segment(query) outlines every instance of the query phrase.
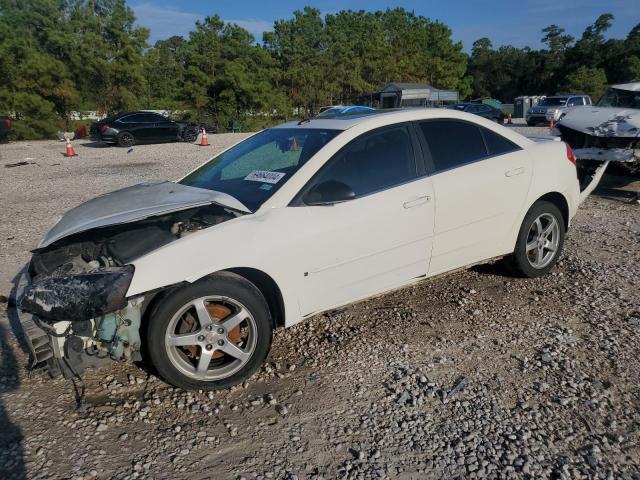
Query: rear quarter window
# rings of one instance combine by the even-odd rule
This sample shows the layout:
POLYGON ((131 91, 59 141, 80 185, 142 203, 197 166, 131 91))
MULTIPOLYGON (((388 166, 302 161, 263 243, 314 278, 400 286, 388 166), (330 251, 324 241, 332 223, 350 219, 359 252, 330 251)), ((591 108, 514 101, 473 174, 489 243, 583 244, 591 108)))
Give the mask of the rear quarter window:
POLYGON ((499 134, 485 128, 480 127, 485 140, 489 156, 495 156, 504 154, 518 150, 520 150, 520 147, 511 141, 499 134))

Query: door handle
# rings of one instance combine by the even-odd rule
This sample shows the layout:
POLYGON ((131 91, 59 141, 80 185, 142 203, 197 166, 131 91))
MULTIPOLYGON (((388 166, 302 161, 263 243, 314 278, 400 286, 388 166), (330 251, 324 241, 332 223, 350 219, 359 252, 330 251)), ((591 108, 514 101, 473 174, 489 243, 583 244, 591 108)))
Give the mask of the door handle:
POLYGON ((425 203, 430 201, 431 197, 428 195, 422 195, 407 201, 403 203, 403 207, 406 209, 414 207, 425 203))
POLYGON ((518 175, 523 174, 525 170, 524 167, 520 167, 510 170, 506 171, 505 174, 506 177, 512 177, 518 175))

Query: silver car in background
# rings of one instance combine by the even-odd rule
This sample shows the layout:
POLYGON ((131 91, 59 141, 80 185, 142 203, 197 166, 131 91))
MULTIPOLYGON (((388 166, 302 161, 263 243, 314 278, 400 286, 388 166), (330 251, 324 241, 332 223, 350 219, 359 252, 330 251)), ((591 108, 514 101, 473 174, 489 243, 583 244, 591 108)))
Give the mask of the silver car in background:
POLYGON ((580 106, 587 106, 592 105, 591 97, 587 95, 557 95, 545 97, 537 104, 529 109, 526 114, 526 121, 529 126, 534 126, 540 123, 550 123, 552 120, 557 121, 561 114, 571 107, 580 106))

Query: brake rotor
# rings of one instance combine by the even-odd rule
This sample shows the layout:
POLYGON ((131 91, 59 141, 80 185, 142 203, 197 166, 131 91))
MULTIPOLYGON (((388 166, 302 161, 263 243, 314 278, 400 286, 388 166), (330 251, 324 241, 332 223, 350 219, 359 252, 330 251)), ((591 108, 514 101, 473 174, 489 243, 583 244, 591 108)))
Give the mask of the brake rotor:
MULTIPOLYGON (((221 322, 232 313, 231 309, 223 305, 217 304, 207 304, 207 309, 211 318, 215 321, 221 322)), ((241 329, 239 325, 228 331, 227 337, 229 342, 236 344, 240 341, 241 329)), ((224 356, 224 352, 217 350, 212 355, 212 359, 219 359, 224 356)))

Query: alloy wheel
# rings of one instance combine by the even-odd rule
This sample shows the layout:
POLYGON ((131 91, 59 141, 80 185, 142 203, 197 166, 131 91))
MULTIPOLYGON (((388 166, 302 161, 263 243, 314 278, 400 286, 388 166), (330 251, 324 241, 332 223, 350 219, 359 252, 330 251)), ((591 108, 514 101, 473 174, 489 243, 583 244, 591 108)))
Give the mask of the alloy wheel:
POLYGON ((232 375, 242 368, 250 359, 257 345, 257 328, 255 320, 247 308, 239 302, 227 297, 209 296, 195 299, 186 304, 175 313, 168 325, 165 335, 165 348, 171 364, 185 375, 198 381, 212 381, 224 379, 232 375))
POLYGON ((543 213, 535 219, 530 228, 528 233, 526 247, 526 256, 531 266, 537 269, 543 269, 552 262, 557 253, 560 240, 560 227, 556 218, 552 215, 548 213, 543 213))

